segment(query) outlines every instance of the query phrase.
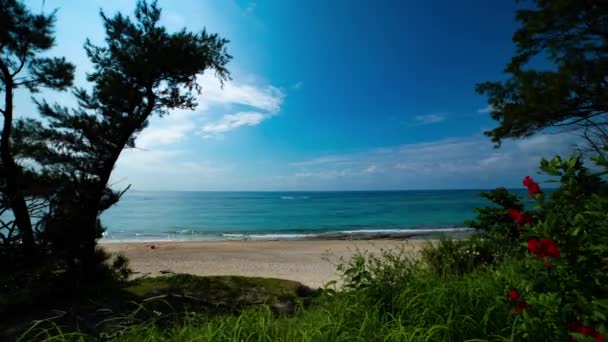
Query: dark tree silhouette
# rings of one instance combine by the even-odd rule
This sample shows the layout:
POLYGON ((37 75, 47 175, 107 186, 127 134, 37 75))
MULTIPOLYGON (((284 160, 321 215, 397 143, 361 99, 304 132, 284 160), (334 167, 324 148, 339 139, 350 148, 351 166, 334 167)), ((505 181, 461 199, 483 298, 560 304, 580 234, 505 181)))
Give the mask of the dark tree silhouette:
POLYGON ((46 87, 58 90, 63 90, 72 85, 74 66, 62 58, 38 57, 44 52, 48 50, 53 46, 55 13, 48 15, 40 14, 36 15, 27 10, 21 2, 14 0, 0 0, 0 91, 4 96, 4 105, 0 112, 4 118, 0 143, 0 151, 2 187, 1 211, 11 210, 14 217, 14 225, 3 221, 0 230, 6 229, 10 235, 16 226, 23 246, 26 251, 32 251, 34 244, 34 237, 32 225, 24 192, 24 169, 16 163, 11 144, 11 138, 14 120, 14 110, 13 99, 15 90, 22 86, 33 92, 38 91, 40 87, 46 87))
POLYGON ((74 261, 89 273, 91 265, 96 263, 95 254, 96 239, 100 237, 103 230, 99 218, 101 213, 119 200, 122 193, 111 189, 108 183, 116 162, 124 148, 134 147, 136 137, 146 126, 151 115, 167 115, 171 109, 195 109, 195 94, 201 91, 196 77, 210 68, 222 82, 230 77, 226 67, 231 57, 224 49, 228 41, 215 34, 209 34, 204 30, 196 34, 184 30, 169 34, 164 27, 158 26, 161 11, 155 2, 138 1, 134 20, 119 13, 111 17, 101 12, 106 34, 105 45, 96 47, 88 40, 84 47, 95 69, 86 77, 92 84, 91 92, 81 88, 74 90, 79 105, 73 109, 48 104, 45 100, 37 103, 44 121, 28 120, 19 123, 21 153, 39 164, 44 174, 60 181, 60 185, 49 199, 49 210, 43 221, 45 238, 55 250, 66 254, 67 260, 74 261))
POLYGON ((499 144, 503 138, 515 138, 528 136, 545 129, 575 130, 581 132, 590 141, 590 147, 600 153, 608 144, 608 41, 608 2, 593 0, 534 0, 532 8, 517 11, 517 20, 522 24, 513 37, 517 50, 504 72, 510 77, 505 81, 477 84, 477 92, 488 95, 492 118, 499 122, 499 126, 485 133, 499 144), (548 62, 545 70, 530 68, 530 60, 536 57, 548 62))

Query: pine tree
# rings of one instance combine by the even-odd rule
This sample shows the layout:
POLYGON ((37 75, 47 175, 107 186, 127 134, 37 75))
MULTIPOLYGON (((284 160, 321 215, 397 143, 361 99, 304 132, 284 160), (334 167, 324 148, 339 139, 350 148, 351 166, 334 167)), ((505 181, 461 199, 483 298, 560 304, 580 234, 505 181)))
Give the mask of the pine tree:
MULTIPOLYGON (((0 91, 4 96, 4 105, 0 112, 4 118, 0 143, 0 159, 2 163, 0 168, 2 180, 2 210, 10 209, 14 216, 14 223, 19 233, 22 245, 27 252, 32 251, 34 244, 34 234, 27 204, 25 198, 27 183, 24 169, 16 162, 12 146, 12 138, 14 119, 14 107, 13 100, 15 91, 22 86, 32 92, 37 92, 42 86, 58 90, 63 90, 72 85, 74 66, 62 58, 56 58, 38 57, 43 53, 49 50, 54 44, 54 32, 55 12, 49 15, 39 14, 32 14, 21 2, 14 0, 0 0, 0 91)), ((2 222, 3 226, 0 230, 9 226, 2 222)))
POLYGON ((225 47, 228 41, 205 31, 194 33, 183 30, 169 34, 164 27, 158 25, 161 11, 155 2, 138 1, 133 19, 119 13, 110 17, 101 11, 106 37, 104 46, 96 46, 87 40, 85 50, 95 69, 86 77, 92 84, 91 92, 79 87, 74 92, 79 105, 72 109, 50 104, 45 101, 37 102, 44 121, 27 120, 20 123, 21 135, 28 138, 22 144, 23 151, 40 164, 45 175, 53 175, 61 184, 50 199, 49 211, 44 220, 45 237, 56 250, 66 254, 68 260, 75 260, 87 272, 96 263, 95 254, 96 239, 100 237, 103 230, 99 217, 102 212, 118 201, 122 193, 110 188, 108 182, 115 165, 123 149, 134 147, 137 135, 145 128, 151 116, 170 114, 170 109, 192 109, 196 108, 195 95, 202 90, 197 83, 197 76, 211 69, 222 82, 230 77, 226 66, 231 58, 225 47))

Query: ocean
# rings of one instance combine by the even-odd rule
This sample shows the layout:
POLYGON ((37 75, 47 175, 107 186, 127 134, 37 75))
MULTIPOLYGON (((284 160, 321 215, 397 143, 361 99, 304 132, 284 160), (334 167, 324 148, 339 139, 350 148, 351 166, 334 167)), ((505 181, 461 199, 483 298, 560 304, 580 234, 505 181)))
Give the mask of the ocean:
POLYGON ((326 236, 345 236, 363 234, 394 234, 412 235, 467 232, 465 221, 474 218, 473 208, 489 205, 488 201, 479 196, 480 190, 440 190, 434 191, 364 191, 342 192, 164 192, 130 191, 125 194, 118 204, 106 211, 102 216, 102 222, 107 229, 101 241, 171 241, 194 240, 229 240, 250 239, 265 240, 315 238, 326 236))

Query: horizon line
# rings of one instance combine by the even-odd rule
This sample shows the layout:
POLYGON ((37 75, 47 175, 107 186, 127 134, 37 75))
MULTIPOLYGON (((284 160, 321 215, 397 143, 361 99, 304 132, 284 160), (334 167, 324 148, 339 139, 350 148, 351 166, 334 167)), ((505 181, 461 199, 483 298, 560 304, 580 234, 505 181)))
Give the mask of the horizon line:
MULTIPOLYGON (((131 189, 126 193, 135 191, 138 192, 214 192, 218 193, 223 192, 225 193, 230 192, 234 193, 241 192, 264 192, 268 193, 277 192, 307 192, 311 193, 316 192, 316 193, 327 192, 397 192, 420 191, 490 191, 501 187, 495 187, 493 188, 459 188, 437 189, 400 189, 380 190, 382 189, 370 190, 151 190, 131 189)), ((502 187, 508 190, 518 190, 525 191, 525 188, 518 188, 502 187)), ((548 189, 552 190, 556 188, 552 187, 545 187, 545 189, 548 189)))

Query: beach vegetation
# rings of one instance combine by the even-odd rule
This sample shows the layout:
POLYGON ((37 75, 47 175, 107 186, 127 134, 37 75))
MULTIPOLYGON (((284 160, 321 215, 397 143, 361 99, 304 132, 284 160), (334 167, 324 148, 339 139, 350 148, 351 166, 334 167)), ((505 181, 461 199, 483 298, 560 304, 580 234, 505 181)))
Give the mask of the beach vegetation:
POLYGON ((307 287, 298 282, 280 279, 236 276, 219 276, 203 277, 185 274, 177 274, 157 277, 146 277, 120 283, 112 282, 99 283, 97 287, 87 289, 71 295, 60 293, 39 299, 42 303, 25 302, 23 298, 14 298, 14 304, 27 307, 13 309, 0 324, 0 339, 15 339, 24 341, 49 339, 50 340, 80 338, 110 340, 116 338, 135 325, 156 325, 166 330, 194 316, 212 319, 237 315, 245 311, 257 310, 262 307, 272 313, 273 317, 293 315, 296 309, 308 305, 320 292, 307 287), (37 317, 31 323, 23 317, 37 317))
POLYGON ((446 238, 428 246, 419 256, 399 250, 386 250, 375 256, 363 251, 339 267, 344 283, 341 291, 327 291, 315 299, 310 306, 297 310, 294 316, 274 318, 267 309, 256 308, 237 315, 210 320, 194 316, 188 317, 169 329, 163 329, 153 324, 136 325, 123 336, 121 340, 150 341, 183 340, 197 336, 204 340, 331 341, 350 340, 383 341, 459 340, 528 341, 604 341, 608 314, 608 247, 608 201, 605 196, 606 182, 584 167, 580 156, 566 159, 557 157, 541 161, 541 169, 554 176, 561 186, 548 196, 531 177, 523 177, 522 184, 529 189, 529 198, 518 198, 502 189, 483 195, 494 202, 488 207, 478 210, 477 224, 489 219, 490 226, 470 239, 455 240, 446 238), (531 220, 521 223, 507 209, 523 210, 523 201, 533 201, 532 209, 525 211, 531 220))

